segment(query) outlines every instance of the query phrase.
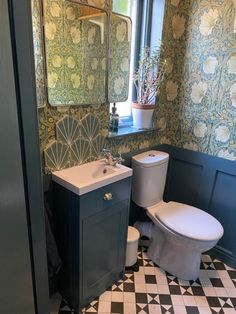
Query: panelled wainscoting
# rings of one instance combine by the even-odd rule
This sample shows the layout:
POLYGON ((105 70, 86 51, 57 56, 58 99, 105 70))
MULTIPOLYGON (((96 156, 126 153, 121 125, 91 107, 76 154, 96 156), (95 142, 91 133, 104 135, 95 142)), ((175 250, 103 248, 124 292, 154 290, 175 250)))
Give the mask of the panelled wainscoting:
MULTIPOLYGON (((83 309, 82 313, 115 313, 134 314, 138 313, 147 314, 160 314, 164 313, 183 314, 210 314, 212 313, 227 314, 235 313, 236 309, 236 270, 232 269, 216 259, 212 259, 209 255, 203 255, 199 279, 195 281, 187 281, 179 279, 171 275, 152 263, 147 256, 145 247, 140 247, 138 257, 139 271, 135 272, 131 270, 127 270, 123 278, 100 296, 90 303, 87 307, 83 309)), ((51 297, 51 314, 58 314, 74 313, 73 309, 70 308, 66 301, 62 300, 59 293, 51 297)))
POLYGON ((169 201, 173 200, 179 202, 185 203, 205 210, 220 221, 224 228, 224 234, 216 247, 211 251, 215 256, 224 262, 236 268, 236 231, 235 227, 236 213, 236 195, 235 191, 236 183, 236 169, 235 162, 215 157, 202 153, 174 147, 169 145, 161 145, 158 149, 168 152, 170 157, 167 180, 165 194, 165 200, 169 201))
MULTIPOLYGON (((197 207, 207 212, 220 221, 224 228, 224 234, 215 248, 211 250, 211 254, 218 258, 223 262, 235 268, 236 268, 236 230, 235 226, 236 216, 236 195, 235 191, 236 183, 236 169, 235 162, 206 154, 164 144, 151 148, 167 152, 170 156, 164 198, 165 201, 175 201, 180 202, 197 207)), ((138 220, 143 221, 149 221, 145 211, 131 201, 130 218, 130 225, 138 220)), ((127 165, 131 165, 131 154, 125 158, 127 165)))

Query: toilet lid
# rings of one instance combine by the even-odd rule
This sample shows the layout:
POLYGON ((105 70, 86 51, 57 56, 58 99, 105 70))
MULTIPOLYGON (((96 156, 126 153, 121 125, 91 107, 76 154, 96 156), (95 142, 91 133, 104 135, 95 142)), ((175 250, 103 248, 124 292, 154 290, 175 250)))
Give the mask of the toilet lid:
POLYGON ((155 217, 168 228, 177 233, 193 239, 207 241, 216 240, 221 238, 223 234, 223 228, 221 224, 214 217, 203 211, 197 208, 184 204, 175 202, 171 202, 167 203, 163 202, 155 208, 155 217))
POLYGON ((140 235, 138 230, 135 227, 129 226, 128 227, 127 241, 130 242, 128 243, 136 241, 138 240, 140 235))

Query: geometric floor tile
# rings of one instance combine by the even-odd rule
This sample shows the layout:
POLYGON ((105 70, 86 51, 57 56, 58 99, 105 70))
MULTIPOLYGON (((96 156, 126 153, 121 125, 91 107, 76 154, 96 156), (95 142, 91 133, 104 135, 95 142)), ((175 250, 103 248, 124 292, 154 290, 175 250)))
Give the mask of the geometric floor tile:
MULTIPOLYGON (((124 277, 83 309, 82 313, 86 314, 91 313, 100 313, 107 314, 111 313, 122 314, 195 314, 227 314, 236 313, 236 271, 218 260, 212 258, 206 254, 202 255, 200 278, 194 281, 190 281, 182 280, 166 272, 147 258, 147 247, 140 247, 138 254, 138 264, 140 267, 138 272, 129 269, 125 272, 124 277)), ((74 313, 67 302, 57 293, 51 299, 50 306, 51 314, 70 314, 74 313)))

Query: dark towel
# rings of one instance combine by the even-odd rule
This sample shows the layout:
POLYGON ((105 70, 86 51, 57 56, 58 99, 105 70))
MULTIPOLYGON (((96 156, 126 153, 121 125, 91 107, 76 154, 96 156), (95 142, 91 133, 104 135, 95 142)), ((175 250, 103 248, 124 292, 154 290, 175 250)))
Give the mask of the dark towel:
POLYGON ((56 243, 54 233, 55 228, 54 227, 54 219, 53 214, 49 205, 49 203, 47 199, 47 196, 45 194, 44 201, 45 215, 46 235, 47 253, 48 273, 49 278, 51 278, 55 276, 59 271, 61 267, 62 262, 58 252, 57 244, 56 243))

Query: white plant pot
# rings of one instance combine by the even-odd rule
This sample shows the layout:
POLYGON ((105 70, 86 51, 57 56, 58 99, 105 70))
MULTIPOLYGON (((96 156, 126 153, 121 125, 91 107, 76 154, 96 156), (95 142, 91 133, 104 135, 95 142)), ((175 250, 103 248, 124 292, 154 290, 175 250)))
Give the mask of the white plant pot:
POLYGON ((133 126, 138 129, 149 129, 153 127, 153 117, 154 109, 144 109, 132 108, 133 122, 133 126))

